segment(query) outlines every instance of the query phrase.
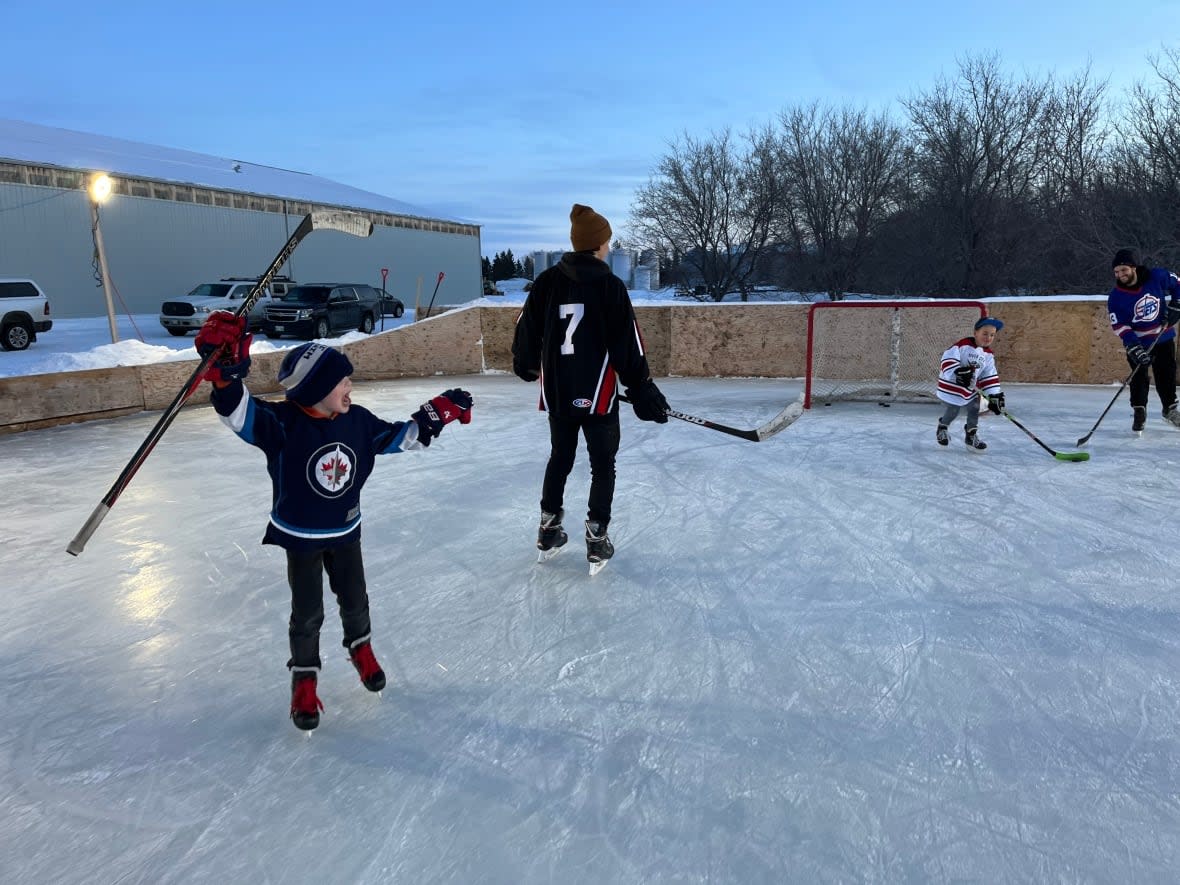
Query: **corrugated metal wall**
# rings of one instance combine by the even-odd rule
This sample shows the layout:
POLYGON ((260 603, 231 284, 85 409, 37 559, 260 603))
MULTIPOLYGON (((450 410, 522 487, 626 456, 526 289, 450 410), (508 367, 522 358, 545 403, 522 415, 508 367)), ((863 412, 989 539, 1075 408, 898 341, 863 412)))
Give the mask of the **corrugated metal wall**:
MULTIPOLYGON (((262 273, 302 216, 115 195, 100 210, 100 222, 118 313, 156 313, 162 301, 184 294, 199 283, 235 275, 254 276, 262 273)), ((428 301, 440 271, 446 273, 435 304, 459 304, 482 296, 479 237, 460 234, 380 226, 366 241, 331 231, 313 234, 300 245, 284 272, 301 282, 362 282, 381 288, 380 268, 389 267, 387 290, 413 307, 420 280, 423 300, 428 301)), ((88 199, 84 191, 0 183, 0 277, 33 277, 48 294, 55 318, 105 315, 105 304, 92 257, 94 252, 88 199)))

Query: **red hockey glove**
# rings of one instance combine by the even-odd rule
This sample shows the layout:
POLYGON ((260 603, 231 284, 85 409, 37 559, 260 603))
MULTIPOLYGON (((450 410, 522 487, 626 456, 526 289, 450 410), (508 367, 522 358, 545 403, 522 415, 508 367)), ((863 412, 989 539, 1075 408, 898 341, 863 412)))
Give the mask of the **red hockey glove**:
POLYGON ((212 312, 199 331, 194 345, 202 357, 215 353, 202 378, 220 386, 245 377, 248 373, 251 362, 249 352, 253 335, 246 332, 247 316, 236 317, 228 311, 219 310, 212 312))
POLYGON ((431 440, 439 435, 445 425, 456 420, 463 424, 470 423, 473 400, 468 392, 457 388, 445 391, 420 407, 411 417, 419 425, 419 440, 425 445, 429 445, 431 440))

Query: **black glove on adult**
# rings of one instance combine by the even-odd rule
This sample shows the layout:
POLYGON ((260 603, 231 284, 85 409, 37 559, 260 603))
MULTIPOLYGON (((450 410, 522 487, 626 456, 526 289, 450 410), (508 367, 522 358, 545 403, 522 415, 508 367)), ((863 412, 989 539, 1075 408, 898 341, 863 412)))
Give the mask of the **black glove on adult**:
POLYGON ((514 360, 513 365, 513 371, 519 378, 527 382, 531 382, 536 381, 539 377, 539 372, 526 366, 522 363, 514 360))
POLYGON ((1171 326, 1175 326, 1180 323, 1180 301, 1173 300, 1168 305, 1166 317, 1167 325, 1171 326))
POLYGON ((628 388, 625 394, 633 406, 637 418, 642 421, 653 421, 657 423, 667 423, 669 406, 664 396, 652 380, 648 379, 634 388, 628 388))
POLYGON ((988 410, 999 416, 1003 411, 1005 407, 1005 394, 1001 392, 994 395, 988 395, 988 410))
POLYGON ((1151 354, 1140 344, 1134 343, 1126 347, 1127 355, 1131 361, 1140 366, 1146 366, 1150 364, 1152 360, 1151 354))
POLYGON ((956 383, 963 387, 970 387, 974 377, 975 371, 974 367, 968 366, 962 366, 954 371, 956 383))

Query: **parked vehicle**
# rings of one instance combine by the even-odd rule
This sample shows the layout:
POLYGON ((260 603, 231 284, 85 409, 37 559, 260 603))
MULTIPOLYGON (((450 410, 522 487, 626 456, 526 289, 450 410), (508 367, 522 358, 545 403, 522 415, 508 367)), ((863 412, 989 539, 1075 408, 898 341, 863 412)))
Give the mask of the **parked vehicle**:
POLYGON ((395 318, 399 318, 403 316, 405 308, 403 302, 391 294, 387 293, 380 293, 381 305, 381 314, 384 316, 391 316, 395 318))
MULTIPOLYGON (((219 310, 236 311, 256 284, 258 279, 232 277, 213 282, 200 284, 181 299, 166 301, 162 304, 159 319, 161 324, 172 336, 182 336, 191 331, 199 330, 212 311, 219 310)), ((264 318, 267 305, 296 285, 295 281, 283 276, 273 278, 269 288, 264 290, 249 312, 249 326, 256 329, 264 318)))
POLYGON ((381 310, 380 293, 371 286, 360 284, 303 284, 292 287, 282 298, 273 300, 267 307, 259 328, 270 338, 294 337, 306 339, 331 337, 353 329, 371 334, 381 310))
POLYGON ((46 332, 52 328, 49 300, 34 280, 25 278, 0 278, 0 348, 7 351, 27 349, 36 339, 37 333, 46 332))

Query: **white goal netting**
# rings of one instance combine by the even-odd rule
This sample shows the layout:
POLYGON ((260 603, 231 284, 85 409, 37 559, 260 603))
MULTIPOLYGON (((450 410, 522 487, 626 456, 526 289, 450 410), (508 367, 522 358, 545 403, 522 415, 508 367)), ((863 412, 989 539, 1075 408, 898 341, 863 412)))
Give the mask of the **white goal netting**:
POLYGON ((813 305, 809 311, 804 408, 840 400, 865 400, 915 402, 936 399, 940 355, 955 341, 971 335, 975 321, 986 315, 986 306, 980 301, 884 301, 824 302, 813 305))

